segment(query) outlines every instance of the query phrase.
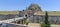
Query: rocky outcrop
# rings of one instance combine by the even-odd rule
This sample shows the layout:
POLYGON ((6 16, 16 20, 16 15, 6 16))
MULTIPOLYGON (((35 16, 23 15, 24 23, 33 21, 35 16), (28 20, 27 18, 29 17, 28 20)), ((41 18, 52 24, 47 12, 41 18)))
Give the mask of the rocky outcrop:
POLYGON ((37 11, 42 11, 38 4, 31 4, 28 8, 28 10, 37 11))

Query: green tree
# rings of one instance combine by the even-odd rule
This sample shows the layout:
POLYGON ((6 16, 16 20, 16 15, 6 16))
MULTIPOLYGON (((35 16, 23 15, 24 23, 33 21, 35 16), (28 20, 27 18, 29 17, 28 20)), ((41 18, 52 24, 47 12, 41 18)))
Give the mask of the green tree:
POLYGON ((29 24, 29 20, 28 17, 25 23, 27 26, 29 24))
POLYGON ((50 22, 48 20, 48 14, 46 10, 45 15, 45 21, 41 23, 41 27, 51 27, 50 24, 50 22))
POLYGON ((45 21, 44 21, 46 25, 45 27, 50 27, 50 24, 48 20, 48 14, 46 10, 45 15, 45 21))
POLYGON ((45 23, 43 22, 39 23, 42 25, 39 26, 44 27, 45 27, 45 23))

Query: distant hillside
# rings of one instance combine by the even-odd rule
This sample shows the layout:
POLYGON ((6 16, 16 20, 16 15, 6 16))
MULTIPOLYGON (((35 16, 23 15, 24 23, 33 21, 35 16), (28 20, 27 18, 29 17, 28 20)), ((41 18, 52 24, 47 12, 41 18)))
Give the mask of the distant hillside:
POLYGON ((0 11, 0 15, 6 15, 11 14, 16 15, 14 14, 19 14, 19 12, 17 11, 0 11))

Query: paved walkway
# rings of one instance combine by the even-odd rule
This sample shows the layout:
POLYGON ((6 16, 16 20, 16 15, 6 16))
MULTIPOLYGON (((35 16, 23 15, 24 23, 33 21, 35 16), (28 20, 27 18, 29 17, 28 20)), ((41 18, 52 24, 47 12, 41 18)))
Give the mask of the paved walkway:
POLYGON ((8 24, 8 27, 27 27, 23 25, 19 25, 15 24, 17 25, 13 24, 8 24))
MULTIPOLYGON (((6 23, 7 25, 7 27, 28 27, 26 25, 20 24, 10 23, 6 23)), ((1 24, 0 26, 1 27, 1 24)))

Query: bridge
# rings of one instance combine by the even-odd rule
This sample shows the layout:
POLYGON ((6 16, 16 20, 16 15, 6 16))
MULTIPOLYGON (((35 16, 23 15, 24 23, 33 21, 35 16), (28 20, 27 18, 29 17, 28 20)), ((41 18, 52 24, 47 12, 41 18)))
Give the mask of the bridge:
POLYGON ((25 19, 27 17, 17 17, 19 18, 15 18, 4 20, 0 20, 0 25, 3 21, 5 23, 9 23, 21 20, 21 21, 25 19))

